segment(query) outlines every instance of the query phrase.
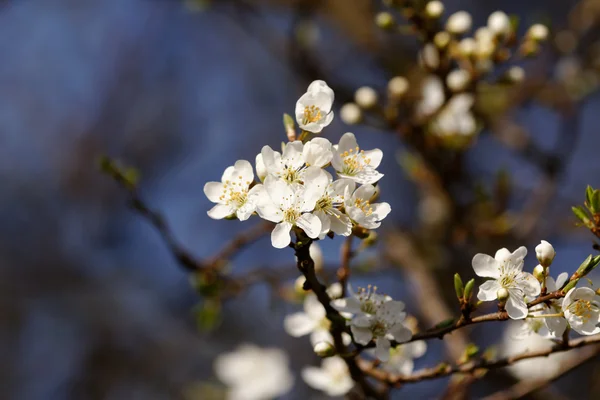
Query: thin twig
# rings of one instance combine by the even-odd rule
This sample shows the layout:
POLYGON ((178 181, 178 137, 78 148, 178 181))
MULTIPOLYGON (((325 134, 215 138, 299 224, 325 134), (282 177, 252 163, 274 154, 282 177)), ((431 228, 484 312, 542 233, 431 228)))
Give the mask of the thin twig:
POLYGON ((353 235, 349 235, 344 241, 341 247, 341 261, 340 266, 337 272, 338 281, 342 287, 342 297, 345 297, 346 293, 346 289, 348 280, 350 276, 350 263, 354 255, 352 248, 352 241, 353 235))

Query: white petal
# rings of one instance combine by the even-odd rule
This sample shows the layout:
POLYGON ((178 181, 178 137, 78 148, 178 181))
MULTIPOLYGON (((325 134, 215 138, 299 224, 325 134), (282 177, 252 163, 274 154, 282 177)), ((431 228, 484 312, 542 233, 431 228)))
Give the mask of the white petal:
POLYGON ((342 171, 344 167, 343 159, 342 158, 338 152, 337 151, 333 153, 333 156, 331 162, 332 167, 337 171, 342 171))
POLYGON ((265 180, 264 186, 268 194, 272 201, 279 209, 283 210, 287 210, 295 203, 296 197, 293 190, 286 182, 271 175, 269 175, 265 180))
POLYGON ((291 241, 290 231, 292 227, 291 223, 286 222, 282 222, 277 224, 273 231, 272 230, 271 239, 273 247, 278 248, 284 248, 288 246, 291 241))
POLYGON ((558 275, 556 282, 556 289, 554 290, 557 290, 563 287, 566 283, 569 277, 569 274, 566 272, 564 272, 558 275))
POLYGON ((267 169, 264 163, 262 154, 259 153, 256 157, 256 159, 255 163, 257 175, 260 180, 261 181, 265 181, 264 180, 267 175, 267 169))
POLYGON ((375 339, 376 346, 375 353, 376 357, 383 362, 387 362, 389 360, 390 354, 390 341, 387 339, 383 337, 379 337, 375 339))
POLYGON ((222 204, 216 204, 212 209, 207 212, 208 216, 213 219, 222 219, 231 215, 236 211, 230 206, 222 204))
POLYGON ((245 160, 238 160, 234 165, 236 175, 232 178, 241 180, 245 186, 243 186, 247 188, 249 184, 245 183, 254 181, 254 173, 251 165, 249 161, 245 160))
POLYGON ((319 218, 321 222, 321 231, 318 238, 322 239, 326 236, 329 231, 331 227, 331 220, 330 216, 326 214, 322 211, 316 211, 312 214, 319 218))
POLYGON ((325 329, 316 328, 310 335, 310 342, 314 349, 314 346, 318 343, 323 342, 330 343, 332 346, 334 343, 334 341, 329 331, 325 329))
MULTIPOLYGON (((313 294, 308 294, 304 301, 304 310, 306 314, 314 321, 320 321, 326 317, 326 313, 323 305, 319 302, 317 297, 313 294)), ((311 246, 315 246, 314 242, 311 246)))
POLYGON ((520 247, 512 253, 511 258, 514 260, 520 260, 518 261, 524 260, 527 254, 527 250, 526 247, 522 246, 520 247))
POLYGON ((404 352, 411 358, 417 358, 421 357, 425 354, 427 349, 427 345, 425 341, 421 340, 419 340, 414 342, 403 345, 405 348, 404 352))
POLYGON ((329 125, 333 120, 334 116, 334 112, 332 111, 330 111, 325 117, 325 118, 320 121, 322 127, 325 127, 329 125))
POLYGON ((371 340, 373 336, 372 337, 372 332, 367 328, 358 327, 354 325, 351 325, 351 330, 355 341, 358 343, 363 345, 367 345, 371 340))
POLYGON ((261 151, 262 161, 267 171, 271 173, 278 169, 279 166, 277 165, 275 156, 276 152, 269 147, 271 146, 264 146, 261 151))
POLYGON ((341 312, 348 312, 353 314, 357 314, 361 312, 360 306, 361 305, 357 298, 353 296, 344 298, 332 300, 331 304, 333 308, 341 312))
POLYGON ((241 221, 246 221, 256 210, 256 204, 249 201, 245 201, 247 202, 241 206, 241 207, 237 209, 236 214, 237 218, 241 221))
POLYGON ((474 256, 472 262, 472 266, 476 274, 481 277, 486 277, 498 279, 500 276, 500 271, 499 264, 498 260, 493 258, 485 254, 479 253, 474 256))
POLYGON ((504 248, 502 248, 497 251, 494 257, 499 263, 502 263, 503 262, 512 256, 512 254, 508 249, 504 248))
POLYGON ((300 141, 295 141, 286 144, 285 148, 282 155, 282 160, 287 167, 292 167, 296 169, 300 167, 304 164, 303 151, 304 144, 300 141))
POLYGON ((308 237, 314 239, 318 237, 321 231, 321 222, 318 217, 310 213, 306 213, 301 215, 296 222, 296 225, 302 229, 306 233, 308 237))
POLYGON ((405 326, 401 324, 396 324, 391 328, 389 333, 393 336, 396 341, 400 343, 405 342, 411 339, 412 337, 412 332, 405 326))
POLYGON ((224 183, 225 181, 230 180, 231 180, 235 173, 235 168, 234 166, 230 166, 228 167, 227 167, 222 175, 221 181, 224 183))
POLYGON ((284 328, 286 332, 290 335, 294 337, 300 337, 308 334, 312 332, 315 328, 315 321, 306 314, 302 312, 298 312, 286 316, 284 319, 284 328))
POLYGON ((352 223, 348 216, 344 214, 338 210, 331 210, 334 215, 328 216, 330 223, 330 228, 335 234, 343 236, 349 236, 352 231, 352 223))
POLYGON ((480 285, 479 290, 477 297, 479 300, 486 301, 491 301, 497 299, 497 291, 502 287, 497 280, 489 280, 480 285))
POLYGON ((528 311, 527 306, 524 299, 523 293, 519 290, 509 289, 509 297, 505 306, 507 312, 510 318, 515 320, 522 319, 526 318, 528 311))
POLYGON ((340 177, 346 177, 354 180, 358 183, 364 185, 368 185, 373 184, 379 181, 384 175, 372 168, 365 168, 357 174, 353 176, 347 176, 343 174, 339 174, 340 177))
POLYGON ((384 202, 380 203, 372 204, 371 208, 373 209, 372 215, 374 215, 377 220, 380 221, 387 217, 387 216, 391 211, 391 207, 388 203, 384 202))
POLYGON ((222 200, 220 198, 224 192, 223 186, 224 187, 223 183, 217 182, 207 182, 204 186, 204 192, 207 197, 211 202, 216 203, 222 203, 222 200))
POLYGON ((325 81, 321 80, 315 80, 309 85, 307 89, 307 93, 312 93, 314 94, 322 92, 328 96, 330 102, 333 103, 335 98, 333 90, 327 85, 325 81))
POLYGON ((306 384, 315 389, 319 390, 323 390, 329 387, 331 383, 331 376, 321 369, 316 367, 304 367, 301 372, 302 377, 306 384))
POLYGON ((354 134, 350 132, 346 132, 341 138, 338 145, 337 150, 338 153, 341 154, 352 149, 352 151, 355 151, 358 146, 356 139, 354 134))
MULTIPOLYGON (((567 326, 567 322, 565 318, 561 317, 551 317, 547 318, 544 318, 544 323, 545 321, 546 326, 553 336, 557 338, 561 338, 567 326)), ((547 313, 553 313, 555 310, 548 309, 547 313)))
POLYGON ((376 191, 375 187, 372 185, 363 185, 358 188, 354 193, 353 198, 355 199, 359 199, 368 200, 372 198, 376 191))
POLYGON ((377 168, 380 164, 382 160, 383 156, 383 152, 379 149, 372 149, 374 150, 369 150, 364 152, 364 156, 369 159, 370 159, 370 161, 369 165, 373 168, 377 168))
POLYGON ((274 203, 269 199, 269 200, 258 205, 257 210, 258 215, 265 220, 277 223, 281 222, 283 218, 283 214, 279 207, 276 207, 274 203))
POLYGON ((322 167, 328 164, 331 160, 333 156, 331 149, 331 143, 327 139, 318 137, 313 139, 305 144, 303 152, 304 161, 309 165, 313 166, 322 167))
POLYGON ((529 273, 523 272, 521 275, 521 279, 518 283, 519 287, 522 289, 526 296, 531 297, 536 297, 540 294, 541 290, 541 286, 539 282, 533 275, 529 273))

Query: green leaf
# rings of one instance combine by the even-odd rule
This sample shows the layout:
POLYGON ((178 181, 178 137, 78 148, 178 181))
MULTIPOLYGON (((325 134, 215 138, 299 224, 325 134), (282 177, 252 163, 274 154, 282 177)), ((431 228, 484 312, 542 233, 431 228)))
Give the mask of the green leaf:
POLYGON ((595 214, 600 213, 600 190, 594 190, 593 195, 592 193, 590 204, 590 208, 593 214, 595 214))
POLYGON ((572 206, 572 211, 575 215, 581 222, 587 226, 590 222, 589 217, 586 211, 580 206, 572 206))

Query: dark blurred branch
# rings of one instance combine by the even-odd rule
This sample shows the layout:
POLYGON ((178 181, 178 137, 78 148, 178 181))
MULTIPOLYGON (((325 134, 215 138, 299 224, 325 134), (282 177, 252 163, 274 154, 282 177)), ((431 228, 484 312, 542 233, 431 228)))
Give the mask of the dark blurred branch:
POLYGON ((346 237, 341 247, 341 261, 340 266, 337 272, 337 276, 338 280, 342 287, 342 297, 345 297, 346 293, 346 289, 348 280, 350 276, 350 263, 354 255, 352 248, 352 243, 353 235, 349 235, 351 236, 346 237))

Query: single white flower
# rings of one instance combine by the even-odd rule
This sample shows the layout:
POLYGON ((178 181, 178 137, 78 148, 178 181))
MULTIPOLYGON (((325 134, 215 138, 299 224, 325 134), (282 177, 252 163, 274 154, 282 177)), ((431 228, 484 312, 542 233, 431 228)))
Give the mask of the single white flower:
POLYGON ((440 55, 438 49, 434 44, 428 43, 423 48, 420 54, 420 60, 424 66, 431 70, 435 70, 439 67, 440 63, 440 55))
POLYGON ((355 103, 346 103, 341 107, 340 112, 340 117, 342 121, 348 125, 354 125, 359 123, 362 119, 362 111, 360 107, 355 103))
POLYGON ((328 140, 323 138, 316 138, 304 144, 300 141, 288 142, 285 146, 282 154, 274 150, 269 146, 264 146, 261 151, 256 160, 257 173, 261 178, 270 175, 281 179, 290 184, 303 183, 306 174, 310 171, 317 173, 315 170, 319 170, 330 162, 333 156, 331 148, 332 146, 328 140))
POLYGON ((432 115, 444 104, 445 98, 443 83, 439 77, 432 75, 424 79, 421 89, 421 99, 418 103, 415 110, 417 117, 421 119, 426 118, 432 115))
POLYGON ((291 239, 290 232, 295 225, 300 228, 311 238, 317 238, 321 230, 321 223, 318 217, 310 213, 313 209, 322 192, 322 188, 308 183, 304 185, 290 186, 283 180, 269 175, 265 180, 264 190, 268 196, 261 195, 261 201, 257 208, 257 212, 262 218, 277 224, 271 235, 272 245, 276 248, 284 248, 289 245, 291 239))
POLYGON ((341 179, 334 181, 332 177, 329 173, 325 172, 312 180, 312 184, 317 184, 321 187, 325 188, 320 198, 316 203, 313 213, 320 219, 322 227, 319 237, 322 240, 330 230, 339 235, 346 236, 350 236, 352 229, 352 223, 349 217, 340 210, 340 206, 344 205, 346 199, 350 197, 354 191, 355 187, 355 182, 350 179, 341 179))
POLYGON ((544 41, 548 38, 549 32, 548 28, 544 25, 540 24, 533 24, 529 29, 526 35, 532 39, 536 41, 544 41))
POLYGON ((433 19, 438 18, 443 14, 444 10, 444 6, 442 2, 437 0, 433 0, 435 1, 429 1, 426 6, 425 9, 426 14, 428 17, 433 19))
POLYGON ((334 116, 332 109, 334 98, 334 92, 323 80, 316 80, 311 83, 308 88, 306 93, 302 95, 296 104, 295 112, 297 123, 301 129, 314 133, 320 133, 322 129, 330 124, 334 116))
POLYGON ((238 160, 234 165, 227 168, 223 174, 220 182, 209 182, 205 184, 204 189, 205 194, 211 202, 217 203, 212 209, 208 211, 208 215, 214 219, 221 219, 229 216, 235 214, 238 219, 242 221, 247 220, 257 208, 259 194, 263 185, 257 185, 250 189, 248 188, 254 180, 254 175, 251 164, 245 160, 238 160))
POLYGON ((405 95, 409 88, 409 83, 408 79, 402 76, 394 76, 388 83, 387 87, 389 96, 393 98, 398 99, 405 95))
POLYGON ((371 184, 375 183, 384 176, 376 170, 382 160, 383 154, 380 149, 366 150, 361 150, 357 143, 354 133, 347 132, 343 135, 338 144, 334 146, 333 157, 331 163, 340 178, 349 178, 361 184, 371 184))
POLYGON ((484 301, 494 301, 497 297, 497 293, 499 289, 506 289, 509 294, 505 307, 508 314, 511 319, 524 319, 528 313, 528 309, 525 300, 525 296, 533 298, 539 295, 541 291, 540 283, 535 278, 532 274, 522 271, 527 250, 525 247, 521 247, 511 254, 506 248, 501 249, 497 251, 494 258, 488 255, 479 253, 475 255, 472 261, 472 266, 477 276, 493 279, 482 284, 479 288, 478 299, 484 301))
MULTIPOLYGON (((567 326, 567 322, 565 318, 561 316, 544 317, 544 315, 554 315, 562 313, 562 307, 563 299, 553 299, 535 306, 530 310, 528 315, 536 318, 528 318, 523 321, 523 325, 521 337, 525 337, 531 333, 535 333, 546 338, 557 339, 561 339, 564 332, 567 326)), ((565 271, 558 276, 556 281, 551 277, 546 277, 546 287, 549 292, 554 292, 563 286, 568 279, 568 275, 565 271)))
POLYGON ((448 88, 454 92, 459 92, 465 90, 470 82, 471 78, 471 74, 467 71, 463 69, 453 69, 447 76, 446 81, 448 88))
POLYGON ((466 93, 462 93, 453 96, 448 102, 441 112, 433 119, 430 125, 430 131, 437 136, 441 137, 456 136, 470 136, 474 134, 476 130, 476 121, 471 111, 474 101, 473 95, 466 93))
POLYGON ((249 344, 242 344, 234 352, 222 354, 215 359, 214 366, 215 372, 218 378, 229 387, 227 398, 233 400, 266 400, 280 396, 290 391, 295 380, 289 369, 289 362, 287 354, 282 349, 270 348, 262 348, 249 344))
MULTIPOLYGON (((555 353, 545 357, 534 358, 520 361, 506 367, 510 374, 520 379, 528 381, 540 381, 556 375, 563 367, 563 363, 578 356, 577 349, 566 352, 555 353)), ((528 351, 541 351, 550 349, 556 344, 553 341, 535 334, 530 334, 524 337, 519 334, 523 326, 517 321, 508 323, 508 328, 505 330, 500 350, 500 356, 505 357, 513 356, 528 351)))
POLYGON ((406 317, 404 310, 404 303, 392 300, 391 297, 377 294, 376 289, 369 286, 367 290, 359 289, 358 293, 353 293, 349 287, 350 297, 331 301, 332 306, 339 311, 353 314, 352 319, 348 322, 355 341, 360 344, 365 345, 374 340, 376 345, 375 356, 385 363, 390 357, 391 339, 400 342, 407 342, 412 336, 412 331, 403 324, 406 317))
POLYGON ((363 86, 356 90, 354 98, 357 105, 362 108, 369 109, 377 105, 378 99, 378 95, 376 91, 371 87, 367 86, 363 86))
POLYGON ((306 295, 304 302, 304 311, 295 313, 288 315, 284 318, 284 328, 287 333, 294 337, 300 337, 310 334, 310 340, 313 347, 322 342, 333 344, 333 339, 329 331, 331 324, 329 320, 326 316, 326 312, 324 308, 317 298, 315 294, 311 293, 306 295))
POLYGON ((336 356, 323 359, 322 361, 321 368, 315 367, 307 367, 303 368, 301 373, 304 381, 310 386, 325 393, 329 396, 341 396, 345 394, 353 388, 354 384, 345 361, 341 358, 336 356))
POLYGON ((346 196, 345 206, 345 210, 350 219, 367 229, 376 229, 381 225, 381 221, 391 212, 391 208, 389 204, 385 202, 371 204, 370 200, 376 192, 376 188, 372 185, 364 185, 357 188, 350 197, 346 196))
POLYGON ((505 12, 499 11, 495 11, 488 17, 487 24, 488 28, 496 35, 503 37, 506 37, 512 31, 512 26, 509 18, 505 12))
POLYGON ((453 34, 463 34, 470 30, 472 25, 472 17, 468 12, 464 11, 459 11, 449 16, 447 21, 446 26, 447 31, 453 34))
POLYGON ((600 305, 596 299, 595 291, 587 287, 572 288, 566 295, 563 301, 562 308, 565 317, 572 329, 582 335, 591 335, 600 332, 600 326, 597 325, 600 323, 600 305))
POLYGON ((540 244, 535 248, 536 256, 538 260, 543 267, 549 267, 555 257, 556 253, 553 247, 548 241, 542 240, 540 244))
POLYGON ((427 346, 425 341, 416 341, 399 345, 396 347, 390 350, 390 359, 382 365, 382 369, 393 374, 398 374, 406 376, 410 375, 414 369, 414 359, 421 357, 426 353, 427 346))

